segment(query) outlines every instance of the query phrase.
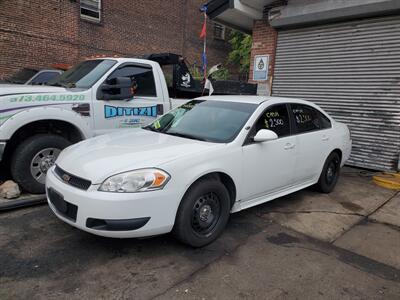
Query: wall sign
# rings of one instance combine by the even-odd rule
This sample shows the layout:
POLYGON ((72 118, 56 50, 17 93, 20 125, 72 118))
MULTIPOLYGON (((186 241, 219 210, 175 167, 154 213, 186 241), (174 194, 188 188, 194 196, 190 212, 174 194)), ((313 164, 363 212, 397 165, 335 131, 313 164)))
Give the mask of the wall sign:
POLYGON ((269 57, 269 56, 270 55, 257 55, 254 57, 253 74, 253 80, 256 81, 266 81, 268 78, 269 57))

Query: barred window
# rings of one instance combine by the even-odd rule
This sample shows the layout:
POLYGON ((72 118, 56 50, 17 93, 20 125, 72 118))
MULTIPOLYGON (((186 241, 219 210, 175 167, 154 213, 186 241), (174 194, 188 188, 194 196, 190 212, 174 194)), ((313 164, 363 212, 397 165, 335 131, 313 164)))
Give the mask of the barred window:
POLYGON ((80 3, 80 14, 81 18, 92 21, 99 22, 100 22, 101 18, 101 0, 81 0, 80 3))
POLYGON ((215 22, 214 25, 214 39, 225 40, 225 29, 226 29, 224 25, 220 24, 215 22))

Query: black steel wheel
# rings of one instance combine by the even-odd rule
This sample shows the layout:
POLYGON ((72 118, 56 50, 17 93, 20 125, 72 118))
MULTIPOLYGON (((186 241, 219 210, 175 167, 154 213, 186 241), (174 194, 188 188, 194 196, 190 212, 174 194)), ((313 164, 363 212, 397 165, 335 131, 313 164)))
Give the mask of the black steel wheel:
POLYGON ((215 179, 201 179, 189 188, 182 200, 178 210, 173 231, 174 234, 180 241, 193 247, 202 247, 214 241, 223 231, 228 221, 230 213, 230 199, 228 191, 220 181, 215 179))
POLYGON ((208 193, 200 196, 194 204, 192 212, 192 221, 191 226, 195 233, 201 236, 206 236, 210 234, 214 229, 220 217, 221 208, 220 201, 218 197, 215 193, 208 193))
POLYGON ((321 174, 318 182, 316 186, 318 190, 324 193, 330 193, 334 188, 335 187, 339 177, 341 160, 339 154, 336 152, 332 152, 328 157, 325 163, 321 174))

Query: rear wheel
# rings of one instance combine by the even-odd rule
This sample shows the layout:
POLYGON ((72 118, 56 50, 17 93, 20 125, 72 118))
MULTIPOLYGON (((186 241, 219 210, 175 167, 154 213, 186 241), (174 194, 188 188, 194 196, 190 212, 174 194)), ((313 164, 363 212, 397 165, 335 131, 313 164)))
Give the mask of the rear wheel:
POLYGON ((213 179, 202 179, 191 187, 186 193, 179 207, 173 231, 174 234, 180 241, 193 247, 202 247, 214 241, 223 231, 229 219, 230 211, 230 200, 228 191, 220 181, 213 179))
POLYGON ((45 178, 48 170, 55 162, 58 156, 62 150, 71 144, 70 142, 61 136, 49 134, 37 134, 23 141, 15 150, 11 163, 11 173, 13 178, 25 191, 36 194, 36 193, 45 193, 45 178))
POLYGON ((333 190, 336 185, 340 172, 340 157, 337 152, 332 152, 328 157, 325 163, 321 174, 318 182, 316 186, 320 192, 325 193, 329 193, 333 190))

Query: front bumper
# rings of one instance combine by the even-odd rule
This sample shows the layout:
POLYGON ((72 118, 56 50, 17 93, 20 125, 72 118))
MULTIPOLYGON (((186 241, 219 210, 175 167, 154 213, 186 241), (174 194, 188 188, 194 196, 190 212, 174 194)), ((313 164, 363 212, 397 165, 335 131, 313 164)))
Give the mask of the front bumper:
POLYGON ((0 142, 0 163, 2 160, 5 149, 6 145, 6 142, 0 142))
POLYGON ((48 202, 51 209, 58 218, 67 223, 73 226, 90 233, 102 236, 120 238, 127 238, 151 236, 170 232, 173 227, 180 197, 178 192, 172 188, 167 186, 163 190, 137 193, 116 193, 102 192, 98 191, 98 185, 93 185, 87 190, 81 190, 65 183, 58 179, 54 173, 54 167, 48 171, 46 178, 46 189, 48 202), (62 213, 50 199, 49 194, 51 191, 55 192, 66 201, 68 206, 62 213))

